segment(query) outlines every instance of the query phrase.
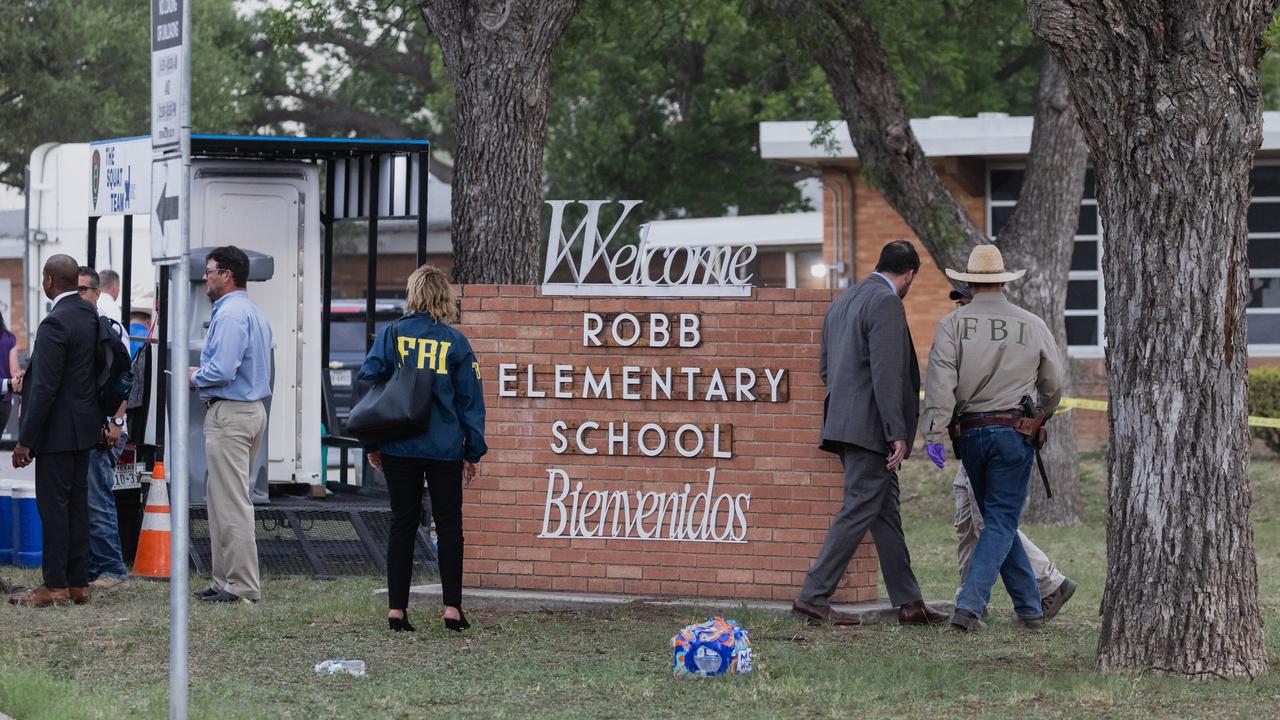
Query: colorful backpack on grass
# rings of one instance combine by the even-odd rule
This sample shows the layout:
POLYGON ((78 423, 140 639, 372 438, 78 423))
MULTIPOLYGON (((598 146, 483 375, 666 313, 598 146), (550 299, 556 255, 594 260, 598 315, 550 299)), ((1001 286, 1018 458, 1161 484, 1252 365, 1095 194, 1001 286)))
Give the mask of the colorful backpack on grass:
POLYGON ((707 677, 728 674, 746 674, 752 671, 752 651, 748 633, 737 622, 719 617, 714 617, 701 624, 687 626, 672 638, 674 653, 674 677, 707 677))

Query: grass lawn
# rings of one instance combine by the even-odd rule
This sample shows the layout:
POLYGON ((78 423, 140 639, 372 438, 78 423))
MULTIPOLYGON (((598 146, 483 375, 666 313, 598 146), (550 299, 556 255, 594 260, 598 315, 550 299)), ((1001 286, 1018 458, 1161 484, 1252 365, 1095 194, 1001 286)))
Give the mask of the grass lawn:
MULTIPOLYGON (((422 608, 416 634, 391 634, 384 629, 384 606, 370 595, 382 583, 374 579, 328 581, 268 580, 265 603, 191 608, 192 718, 428 717, 754 718, 803 717, 864 718, 1280 718, 1280 671, 1253 681, 1195 682, 1156 677, 1102 677, 1093 670, 1099 623, 1097 613, 1105 572, 1105 468, 1101 457, 1084 461, 1087 526, 1067 530, 1031 527, 1027 530, 1081 588, 1061 616, 1039 634, 1012 628, 1008 597, 998 588, 987 632, 966 636, 941 628, 811 628, 785 616, 729 608, 679 609, 634 605, 576 611, 523 610, 475 605, 470 608, 474 629, 465 635, 449 633, 422 608), (720 611, 736 619, 752 633, 756 671, 750 677, 678 682, 671 677, 670 638, 679 627, 720 611), (362 658, 369 667, 365 678, 316 676, 312 665, 330 657, 362 658)), ((41 611, 0 606, 0 710, 18 719, 164 717, 167 703, 167 584, 133 581, 129 587, 84 607, 41 611)), ((920 458, 909 463, 902 491, 909 545, 926 596, 949 600, 956 585, 948 472, 936 471, 920 458)), ((1255 460, 1255 535, 1270 658, 1280 658, 1280 463, 1255 460)), ((37 573, 3 569, 8 581, 37 585, 37 573)))

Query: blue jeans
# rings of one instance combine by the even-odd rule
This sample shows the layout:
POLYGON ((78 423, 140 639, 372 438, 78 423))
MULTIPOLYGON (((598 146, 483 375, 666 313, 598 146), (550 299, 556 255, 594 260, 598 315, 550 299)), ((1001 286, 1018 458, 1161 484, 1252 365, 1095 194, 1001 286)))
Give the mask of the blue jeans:
POLYGON ((90 453, 88 480, 88 493, 90 540, 90 557, 86 573, 91 581, 103 575, 123 579, 127 577, 127 570, 123 560, 118 528, 116 505, 112 490, 115 463, 128 440, 127 433, 122 433, 118 444, 109 451, 94 448, 90 453))
POLYGON ((957 601, 957 607, 982 617, 990 599, 990 595, 998 573, 1012 599, 1015 612, 1021 619, 1043 618, 1039 588, 1028 558, 1017 536, 1021 515, 1028 493, 1034 451, 1014 429, 1006 426, 988 425, 965 431, 960 440, 960 451, 985 523, 957 601))

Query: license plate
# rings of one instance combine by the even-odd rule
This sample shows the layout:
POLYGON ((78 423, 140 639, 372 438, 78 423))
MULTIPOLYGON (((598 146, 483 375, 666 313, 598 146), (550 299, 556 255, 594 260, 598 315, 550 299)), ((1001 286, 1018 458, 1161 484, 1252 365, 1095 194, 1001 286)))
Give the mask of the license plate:
POLYGON ((141 463, 131 464, 126 464, 122 463, 117 465, 114 470, 113 486, 113 490, 120 490, 137 489, 141 487, 141 478, 142 474, 145 470, 145 464, 141 463))
POLYGON ((352 371, 349 369, 341 370, 330 370, 331 383, 335 386, 349 387, 352 383, 352 371))

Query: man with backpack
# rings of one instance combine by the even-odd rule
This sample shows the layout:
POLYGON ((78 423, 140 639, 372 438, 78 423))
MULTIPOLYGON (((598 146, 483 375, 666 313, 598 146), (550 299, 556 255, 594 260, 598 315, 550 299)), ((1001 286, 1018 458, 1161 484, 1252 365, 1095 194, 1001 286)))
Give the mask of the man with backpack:
MULTIPOLYGON (((105 591, 117 590, 127 582, 127 570, 123 559, 114 494, 114 466, 128 439, 127 428, 124 419, 127 401, 120 403, 115 412, 106 418, 106 431, 102 442, 91 450, 88 477, 90 558, 87 569, 91 587, 105 591)), ((80 266, 78 291, 81 297, 95 307, 101 319, 109 323, 111 333, 118 339, 126 362, 128 358, 128 346, 124 329, 100 300, 103 295, 99 273, 87 266, 80 266)), ((115 352, 111 352, 103 360, 103 366, 107 358, 115 360, 115 352)))
POLYGON ((98 443, 104 426, 97 380, 97 353, 84 350, 95 347, 100 325, 95 309, 77 296, 78 263, 69 255, 57 254, 48 259, 43 270, 43 290, 53 304, 38 329, 28 371, 23 381, 23 399, 18 442, 13 451, 13 466, 24 467, 35 461, 36 499, 42 523, 43 558, 42 563, 43 583, 33 591, 10 598, 10 603, 37 607, 87 603, 90 599, 87 572, 89 549, 87 482, 90 449, 98 443))

